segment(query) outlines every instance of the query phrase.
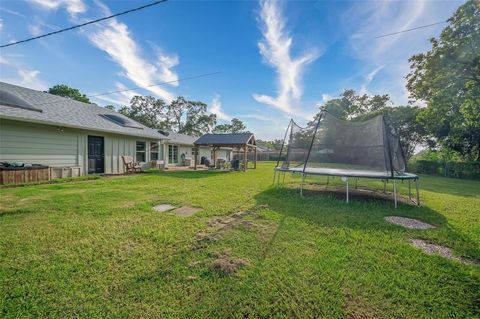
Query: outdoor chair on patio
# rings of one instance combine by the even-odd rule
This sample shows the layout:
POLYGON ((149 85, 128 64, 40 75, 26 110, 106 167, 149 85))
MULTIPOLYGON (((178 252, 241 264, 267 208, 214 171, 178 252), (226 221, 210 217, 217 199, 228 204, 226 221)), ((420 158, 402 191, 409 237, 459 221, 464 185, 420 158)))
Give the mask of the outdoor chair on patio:
POLYGON ((123 164, 124 164, 125 172, 128 173, 141 172, 141 166, 139 162, 134 162, 132 156, 122 156, 123 164))

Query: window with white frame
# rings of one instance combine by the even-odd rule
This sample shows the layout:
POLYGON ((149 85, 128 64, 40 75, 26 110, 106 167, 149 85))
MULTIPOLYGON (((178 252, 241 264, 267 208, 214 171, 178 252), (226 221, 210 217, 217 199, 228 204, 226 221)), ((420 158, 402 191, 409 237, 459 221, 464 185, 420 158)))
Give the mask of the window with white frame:
POLYGON ((157 142, 151 142, 150 145, 150 159, 151 161, 155 161, 159 159, 159 143, 157 142))
POLYGON ((142 141, 137 141, 136 144, 136 161, 139 162, 145 162, 146 160, 146 142, 142 141))
POLYGON ((171 164, 177 164, 178 162, 178 146, 176 145, 169 145, 168 156, 168 163, 171 164))

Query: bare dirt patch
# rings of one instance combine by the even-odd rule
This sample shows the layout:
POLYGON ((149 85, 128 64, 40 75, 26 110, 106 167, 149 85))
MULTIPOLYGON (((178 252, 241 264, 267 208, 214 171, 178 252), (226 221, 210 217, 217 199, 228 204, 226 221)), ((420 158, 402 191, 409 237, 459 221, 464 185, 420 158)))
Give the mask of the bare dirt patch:
POLYGON ((179 208, 178 208, 173 211, 177 216, 188 217, 193 215, 198 212, 202 210, 202 208, 193 207, 187 206, 183 206, 179 208))
POLYGON ((175 208, 176 207, 169 204, 161 204, 153 207, 154 210, 158 212, 162 212, 169 211, 175 208))
POLYGON ((234 274, 241 268, 249 264, 249 260, 240 258, 233 257, 226 253, 220 253, 222 254, 217 254, 216 258, 212 261, 209 267, 211 271, 224 275, 230 275, 234 274))
POLYGON ((455 256, 450 248, 440 245, 429 243, 427 241, 420 239, 412 239, 411 242, 413 246, 422 250, 427 254, 432 255, 439 255, 448 259, 452 260, 456 260, 461 262, 465 264, 473 264, 480 265, 480 261, 455 256))
POLYGON ((258 212, 263 209, 267 209, 269 205, 260 205, 248 211, 238 212, 228 216, 216 217, 210 220, 207 225, 208 225, 207 229, 198 232, 195 237, 195 241, 192 246, 193 251, 204 247, 211 243, 221 239, 225 233, 230 229, 238 227, 251 228, 255 228, 257 227, 262 230, 265 228, 251 220, 246 220, 247 217, 254 218, 258 218, 258 212))
POLYGON ((428 229, 437 228, 436 227, 432 225, 415 219, 397 216, 387 216, 383 218, 388 222, 404 227, 410 229, 419 229, 424 230, 428 229))

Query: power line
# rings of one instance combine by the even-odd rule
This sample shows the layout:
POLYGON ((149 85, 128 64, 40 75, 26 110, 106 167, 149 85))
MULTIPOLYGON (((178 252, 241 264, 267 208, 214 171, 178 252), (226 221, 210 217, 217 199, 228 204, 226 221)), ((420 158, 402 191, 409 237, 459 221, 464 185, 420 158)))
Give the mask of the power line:
POLYGON ((34 37, 11 43, 1 45, 0 48, 3 48, 23 43, 27 42, 46 37, 52 35, 57 34, 75 29, 102 21, 123 15, 150 7, 151 7, 165 2, 169 0, 160 0, 142 6, 118 13, 105 17, 90 21, 77 25, 47 33, 39 36, 34 37))
POLYGON ((441 24, 447 23, 449 21, 440 21, 442 22, 431 23, 433 24, 424 25, 413 28, 400 31, 392 33, 381 35, 374 38, 381 38, 398 34, 415 30, 429 27, 441 24))
POLYGON ((86 96, 90 98, 93 97, 102 96, 107 95, 124 92, 131 91, 138 89, 144 89, 150 87, 159 86, 167 84, 172 83, 189 80, 204 77, 213 75, 218 74, 221 72, 219 71, 215 71, 217 72, 206 73, 198 75, 182 78, 180 79, 163 82, 149 85, 145 86, 139 86, 131 88, 123 89, 115 91, 106 92, 97 94, 90 95, 86 96))

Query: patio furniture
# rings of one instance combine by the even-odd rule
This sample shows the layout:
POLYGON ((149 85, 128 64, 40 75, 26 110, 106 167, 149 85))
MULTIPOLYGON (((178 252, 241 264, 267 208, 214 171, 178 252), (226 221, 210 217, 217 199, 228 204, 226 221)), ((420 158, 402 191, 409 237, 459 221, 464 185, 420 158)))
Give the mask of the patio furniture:
POLYGON ((131 156, 122 156, 122 160, 124 165, 125 171, 126 173, 130 173, 141 172, 141 166, 139 162, 134 162, 133 157, 131 156))
POLYGON ((225 169, 225 162, 227 162, 223 159, 217 159, 216 165, 216 169, 225 169))

